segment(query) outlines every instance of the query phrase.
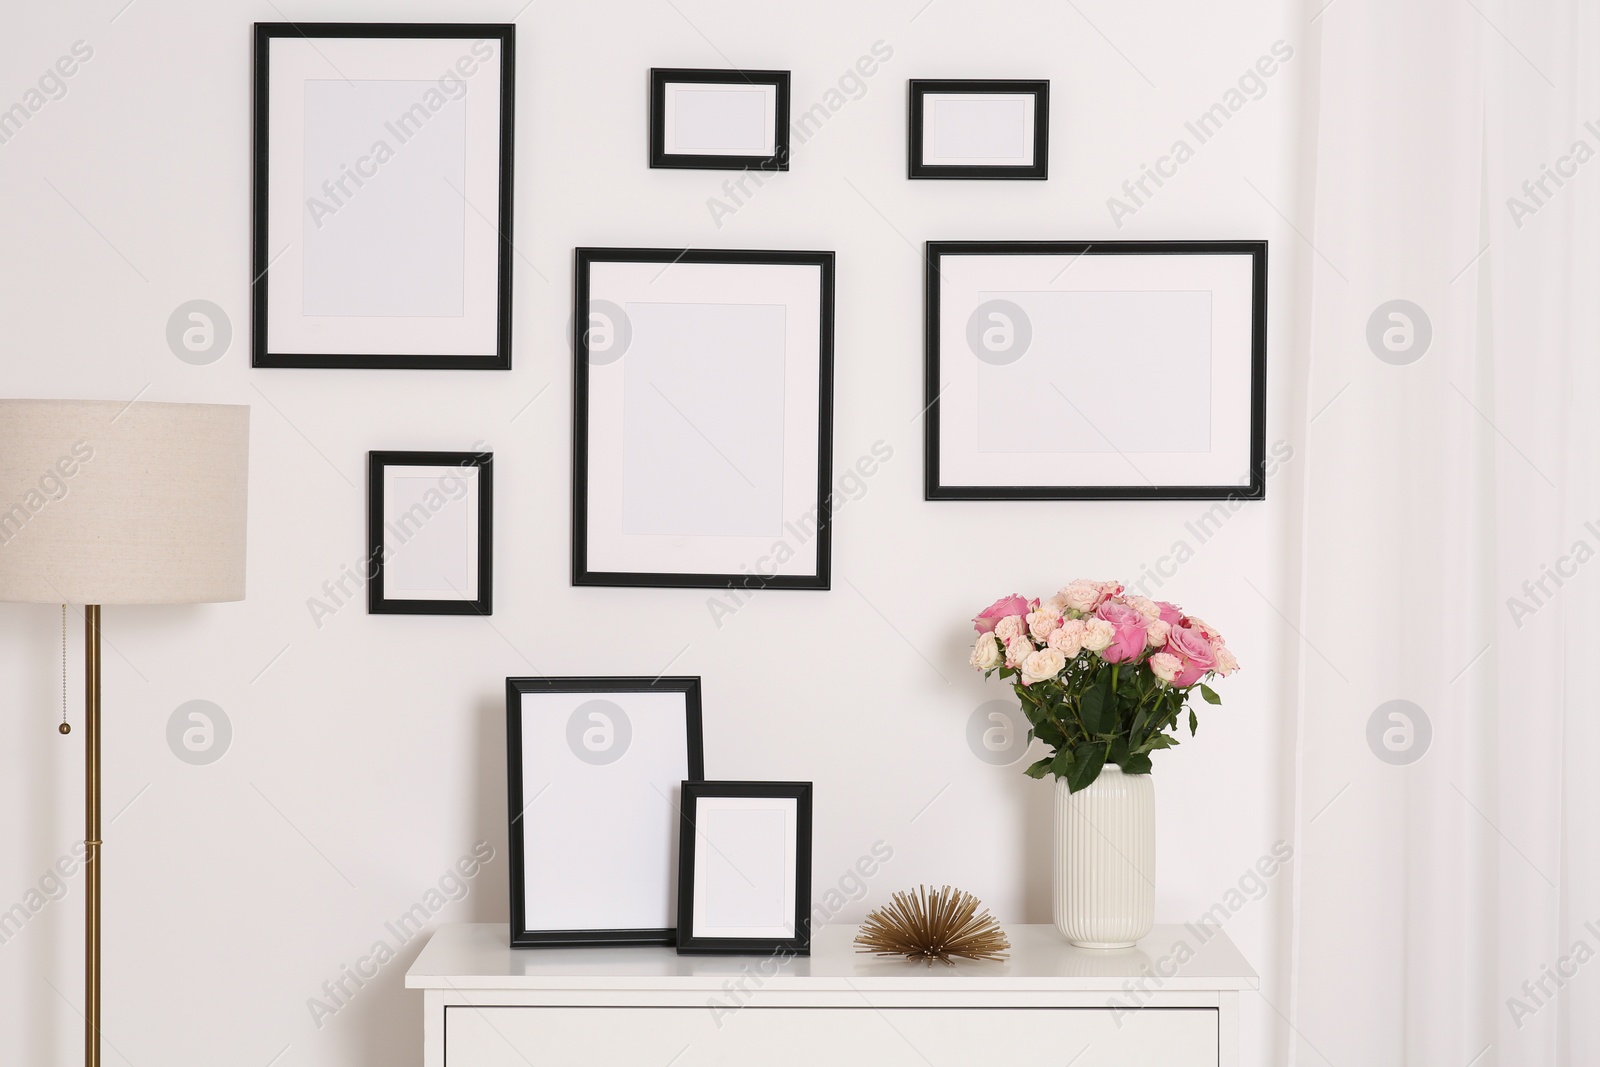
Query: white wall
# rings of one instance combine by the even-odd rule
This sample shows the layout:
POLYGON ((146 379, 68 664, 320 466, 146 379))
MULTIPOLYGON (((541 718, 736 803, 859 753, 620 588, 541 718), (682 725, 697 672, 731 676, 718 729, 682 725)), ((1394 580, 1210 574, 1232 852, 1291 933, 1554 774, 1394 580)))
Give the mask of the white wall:
MULTIPOLYGON (((94 55, 0 152, 0 394, 242 402, 253 405, 249 599, 233 606, 106 610, 106 1031, 108 1064, 419 1064, 420 999, 401 988, 416 942, 319 1029, 306 1004, 481 839, 497 854, 440 921, 506 918, 503 693, 505 675, 677 672, 703 676, 708 774, 816 781, 815 892, 822 893, 880 838, 896 855, 843 920, 921 880, 973 890, 1006 922, 1048 922, 1049 787, 974 758, 965 731, 976 706, 1009 694, 967 669, 968 617, 1000 593, 1046 594, 1077 575, 1133 578, 1182 539, 1196 554, 1160 591, 1222 626, 1245 664, 1193 742, 1159 759, 1159 922, 1197 920, 1284 836, 1291 635, 1278 615, 1294 601, 1289 565, 1298 529, 1297 460, 1202 544, 1187 525, 1207 510, 1198 503, 924 503, 921 490, 921 241, 931 239, 1270 238, 1272 255, 1268 443, 1287 437, 1300 390, 1292 289, 1304 246, 1282 219, 1297 203, 1297 89, 1311 59, 1300 14, 1288 0, 1148 4, 884 0, 777 6, 698 0, 531 4, 518 17, 515 368, 511 373, 248 369, 249 24, 259 20, 508 20, 521 1, 356 3, 98 0, 13 7, 0 19, 0 107, 8 106, 79 39, 94 55), (575 589, 569 585, 570 258, 576 244, 834 249, 839 253, 835 456, 841 471, 881 438, 895 454, 837 520, 832 592, 765 592, 717 628, 700 590, 575 589), (363 552, 363 455, 372 448, 462 449, 481 437, 497 455, 496 612, 492 619, 368 617, 359 600, 315 626, 306 601, 363 552), (894 54, 765 187, 718 229, 707 207, 727 174, 646 168, 646 70, 653 65, 790 68, 797 112, 818 101, 880 39, 894 54), (1052 159, 1048 183, 908 182, 904 176, 906 80, 974 76, 1048 77, 1052 83, 1052 159), (192 298, 212 299, 232 316, 234 347, 211 367, 180 363, 163 338, 168 314, 192 298), (164 739, 172 709, 196 697, 217 702, 234 724, 231 750, 206 768, 179 762, 164 739), (1184 129, 1280 39, 1296 55, 1203 146, 1184 129), (1195 156, 1118 229, 1105 201, 1183 137, 1195 156)), ((59 634, 55 608, 0 607, 0 909, 20 900, 81 836, 81 731, 57 736, 59 634)), ((0 1015, 7 1062, 70 1063, 78 1056, 82 884, 79 877, 0 949, 0 1015)), ((1292 867, 1226 926, 1277 994, 1281 910, 1292 867)), ((1273 1008, 1245 999, 1246 1063, 1272 1061, 1281 1023, 1273 1008)), ((82 697, 73 653, 72 716, 82 697)))

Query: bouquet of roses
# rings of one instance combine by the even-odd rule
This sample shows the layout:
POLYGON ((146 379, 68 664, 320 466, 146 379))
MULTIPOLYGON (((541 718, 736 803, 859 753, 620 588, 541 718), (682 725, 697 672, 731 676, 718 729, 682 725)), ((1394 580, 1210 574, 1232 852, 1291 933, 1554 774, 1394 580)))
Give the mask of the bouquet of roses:
MULTIPOLYGON (((1050 747, 1051 755, 1030 765, 1025 773, 1036 779, 1048 773, 1065 779, 1072 793, 1091 785, 1108 761, 1135 775, 1151 772, 1151 752, 1175 746, 1180 714, 1196 689, 1207 703, 1220 704, 1220 699, 1203 679, 1233 674, 1239 664, 1216 628, 1170 604, 1135 595, 1124 597, 1121 583, 1076 580, 1044 601, 1014 595, 998 600, 972 620, 979 635, 970 657, 973 668, 1011 681, 1036 736, 1050 747)), ((1188 718, 1192 736, 1198 728, 1198 718, 1191 707, 1188 718)))

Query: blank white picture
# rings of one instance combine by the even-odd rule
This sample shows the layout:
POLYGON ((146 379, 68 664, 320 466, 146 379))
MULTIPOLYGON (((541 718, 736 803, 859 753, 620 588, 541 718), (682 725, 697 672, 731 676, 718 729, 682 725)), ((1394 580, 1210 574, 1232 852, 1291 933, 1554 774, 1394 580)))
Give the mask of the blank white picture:
POLYGON ((923 163, 930 165, 1028 165, 1033 163, 1033 143, 1035 98, 1033 94, 929 93, 924 101, 923 163))
POLYGON ((386 472, 384 488, 384 538, 387 556, 384 566, 384 593, 388 599, 427 599, 472 600, 477 598, 478 511, 477 468, 393 468, 386 472))
POLYGON ((304 243, 303 314, 310 316, 411 317, 461 317, 465 298, 466 159, 467 151, 466 97, 448 98, 434 81, 317 79, 305 81, 303 208, 301 229, 304 243))
POLYGON ((792 798, 740 798, 700 797, 695 809, 694 935, 701 937, 794 937, 796 857, 798 801, 792 798))
POLYGON ((623 532, 627 534, 764 536, 779 534, 783 522, 786 307, 774 304, 628 303, 632 340, 623 362, 623 532))
POLYGON ((1003 365, 981 360, 978 372, 978 451, 985 453, 1203 453, 1211 450, 1212 295, 1210 291, 1155 291, 985 292, 982 299, 1007 299, 1025 311, 1032 337, 1021 357, 1003 365))
POLYGON ((549 693, 522 694, 523 804, 540 814, 515 821, 512 832, 524 834, 526 923, 530 930, 665 929, 676 926, 676 871, 679 791, 689 772, 685 701, 682 693, 549 693), (618 757, 572 741, 575 734, 581 739, 592 736, 623 750, 618 757), (583 717, 574 727, 574 712, 583 717))
POLYGON ((771 85, 694 85, 669 83, 666 87, 665 143, 667 152, 712 155, 765 155, 773 152, 775 140, 776 87, 771 85))

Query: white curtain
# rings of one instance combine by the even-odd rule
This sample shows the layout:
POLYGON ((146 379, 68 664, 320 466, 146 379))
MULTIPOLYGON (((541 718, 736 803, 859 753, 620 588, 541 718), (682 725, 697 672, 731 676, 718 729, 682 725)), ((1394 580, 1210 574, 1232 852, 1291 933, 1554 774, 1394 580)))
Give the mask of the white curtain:
POLYGON ((1309 0, 1314 62, 1304 114, 1311 152, 1301 225, 1308 354, 1301 602, 1290 607, 1301 635, 1295 782, 1297 854, 1286 987, 1264 991, 1285 1019, 1279 1063, 1350 1066, 1600 1065, 1600 634, 1600 179, 1600 5, 1591 0, 1309 0))

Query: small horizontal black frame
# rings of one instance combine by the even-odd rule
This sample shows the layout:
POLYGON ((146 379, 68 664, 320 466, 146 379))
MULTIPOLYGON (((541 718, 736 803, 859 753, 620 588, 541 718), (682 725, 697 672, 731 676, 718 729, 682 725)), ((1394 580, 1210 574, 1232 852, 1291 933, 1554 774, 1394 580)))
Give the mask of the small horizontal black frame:
MULTIPOLYGON (((703 736, 700 678, 691 676, 633 677, 507 677, 506 682, 508 841, 510 864, 510 947, 604 946, 609 945, 674 945, 677 937, 677 928, 641 929, 529 930, 526 925, 526 872, 531 858, 525 854, 523 837, 517 828, 532 802, 523 790, 521 695, 528 693, 620 693, 670 692, 684 693, 689 780, 704 779, 703 736)), ((581 813, 559 813, 566 817, 581 817, 581 813)))
POLYGON ((925 384, 924 453, 925 495, 926 500, 1259 500, 1265 497, 1266 341, 1267 307, 1267 242, 1263 240, 1240 241, 970 242, 927 242, 925 261, 925 384), (939 300, 943 258, 960 255, 1246 255, 1251 258, 1252 284, 1250 382, 1250 446, 1249 479, 1246 485, 1199 486, 1179 485, 1075 486, 965 486, 941 484, 939 463, 940 391, 939 300))
POLYGON ((1020 79, 976 79, 938 80, 916 79, 909 82, 908 177, 912 179, 1046 180, 1048 176, 1049 138, 1049 81, 1020 79), (1035 98, 1034 121, 1034 162, 1030 165, 932 165, 923 163, 925 98, 929 94, 957 94, 1032 94, 1035 98))
POLYGON ((790 156, 790 72, 774 70, 743 70, 670 68, 653 68, 650 73, 649 164, 651 168, 684 169, 788 171, 790 156), (774 151, 771 155, 736 155, 668 153, 665 144, 665 88, 668 83, 722 85, 739 84, 775 86, 774 151))
POLYGON ((252 367, 267 368, 505 370, 511 369, 513 168, 516 25, 456 23, 269 23, 254 24, 251 269, 252 367), (495 353, 465 355, 396 353, 372 355, 271 352, 268 347, 269 268, 279 251, 268 248, 268 218, 270 43, 275 38, 309 39, 330 38, 497 40, 500 44, 499 197, 493 213, 498 234, 495 353))
POLYGON ((682 786, 678 907, 679 911, 677 952, 686 955, 809 955, 811 931, 812 803, 812 782, 685 781, 682 786), (693 936, 695 847, 695 821, 701 797, 764 798, 795 798, 797 817, 794 938, 720 938, 693 936))
POLYGON ((492 615, 493 485, 493 453, 480 452, 371 451, 368 455, 368 525, 367 583, 369 614, 433 615, 492 615), (385 468, 410 466, 474 467, 478 472, 478 597, 473 601, 390 599, 385 595, 385 578, 383 474, 385 468))
POLYGON ((606 248, 575 249, 573 331, 574 369, 573 422, 573 586, 715 588, 829 590, 831 578, 831 499, 834 300, 834 252, 798 251, 606 248), (590 267, 597 262, 637 262, 671 264, 810 265, 820 267, 817 525, 815 534, 817 573, 813 575, 763 575, 751 572, 727 573, 619 572, 590 570, 587 557, 588 514, 589 338, 590 267))

